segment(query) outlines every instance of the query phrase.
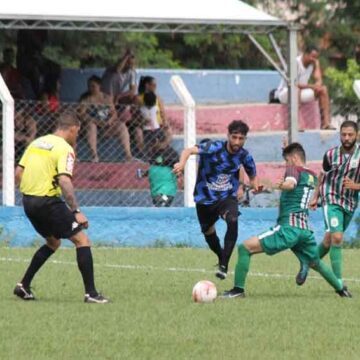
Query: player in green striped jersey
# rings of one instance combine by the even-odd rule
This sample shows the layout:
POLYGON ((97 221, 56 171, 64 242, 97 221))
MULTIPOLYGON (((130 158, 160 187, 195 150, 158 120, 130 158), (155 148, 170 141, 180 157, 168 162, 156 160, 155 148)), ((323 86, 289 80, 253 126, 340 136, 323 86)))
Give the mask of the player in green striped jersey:
POLYGON ((283 191, 280 198, 279 215, 277 221, 277 225, 273 228, 259 235, 244 241, 238 248, 238 260, 235 272, 235 281, 234 288, 224 293, 223 297, 228 298, 245 297, 245 292, 244 287, 252 255, 264 252, 268 255, 272 255, 288 249, 291 249, 301 262, 319 272, 324 278, 336 291, 342 297, 351 297, 351 294, 343 287, 329 267, 326 266, 319 258, 316 242, 313 233, 308 226, 309 204, 312 198, 314 190, 317 184, 317 177, 311 170, 305 167, 305 152, 302 146, 298 143, 293 143, 283 148, 283 155, 285 159, 287 167, 283 181, 279 185, 279 189, 283 191))
MULTIPOLYGON (((318 250, 321 259, 330 251, 330 258, 333 271, 342 284, 342 252, 343 234, 349 225, 355 211, 358 205, 358 192, 360 189, 360 147, 357 143, 358 127, 356 123, 352 121, 346 121, 341 125, 340 132, 341 145, 328 150, 325 154, 323 160, 323 170, 319 178, 319 186, 315 193, 313 200, 310 203, 310 207, 316 208, 320 196, 323 209, 326 230, 323 242, 319 245, 318 250)), ((296 279, 297 284, 301 285, 305 282, 308 271, 308 265, 301 263, 301 267, 296 279)))

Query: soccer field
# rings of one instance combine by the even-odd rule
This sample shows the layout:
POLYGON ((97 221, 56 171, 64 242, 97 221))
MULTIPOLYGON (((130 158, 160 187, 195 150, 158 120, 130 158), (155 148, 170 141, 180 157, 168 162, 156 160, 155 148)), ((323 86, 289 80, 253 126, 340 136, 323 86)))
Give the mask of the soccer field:
MULTIPOLYGON (((108 305, 83 304, 82 282, 75 261, 75 252, 71 249, 60 250, 40 272, 32 285, 38 300, 34 302, 23 302, 12 295, 13 288, 25 269, 34 249, 0 248, 1 297, 0 338, 0 360, 101 359, 306 359, 359 359, 360 355, 360 272, 359 251, 346 249, 344 271, 348 286, 354 295, 353 299, 340 299, 329 286, 314 273, 303 287, 296 287, 294 278, 299 266, 292 253, 282 254, 272 258, 260 255, 252 259, 246 299, 218 300, 213 304, 203 305, 191 303, 191 291, 193 286, 198 280, 207 279, 215 282, 220 292, 232 287, 233 273, 226 281, 215 280, 213 267, 215 259, 208 250, 183 248, 133 249, 95 248, 94 252, 97 287, 113 301, 108 305)), ((234 253, 231 269, 237 257, 234 253)))

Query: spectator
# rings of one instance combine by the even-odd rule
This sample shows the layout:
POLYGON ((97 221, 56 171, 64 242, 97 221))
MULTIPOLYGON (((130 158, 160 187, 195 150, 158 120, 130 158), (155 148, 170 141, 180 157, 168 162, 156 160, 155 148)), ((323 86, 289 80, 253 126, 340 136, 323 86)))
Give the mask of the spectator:
POLYGON ((140 106, 140 112, 137 116, 137 126, 141 128, 138 132, 138 147, 143 151, 148 142, 155 133, 160 132, 165 133, 164 144, 169 145, 171 141, 171 130, 165 115, 164 106, 160 97, 156 95, 157 84, 154 78, 150 76, 140 77, 140 80, 138 90, 138 95, 135 103, 140 106))
POLYGON ((19 71, 13 66, 15 59, 15 51, 11 48, 5 48, 3 52, 3 61, 0 65, 0 72, 12 96, 16 99, 20 99, 24 98, 24 92, 22 86, 22 77, 19 71))
POLYGON ((81 105, 80 110, 80 114, 85 124, 87 141, 89 145, 92 155, 92 162, 99 162, 99 156, 97 150, 97 139, 98 127, 104 130, 105 135, 114 135, 118 137, 120 142, 124 148, 126 156, 126 160, 132 160, 128 130, 124 122, 119 121, 114 105, 110 96, 101 91, 101 80, 98 76, 94 75, 88 79, 88 91, 80 97, 80 101, 81 105))
POLYGON ((113 98, 114 104, 130 104, 134 101, 136 93, 136 81, 135 60, 135 56, 128 50, 124 55, 115 65, 108 68, 105 71, 102 78, 101 89, 104 93, 109 95, 113 98))
POLYGON ((157 207, 169 207, 171 204, 177 192, 177 179, 173 171, 173 165, 179 161, 179 154, 171 147, 166 144, 166 139, 163 133, 157 133, 157 137, 153 137, 150 144, 152 154, 149 161, 150 164, 149 169, 142 174, 149 177, 150 189, 153 204, 157 207))
POLYGON ((31 141, 33 141, 35 138, 37 130, 36 122, 30 115, 26 107, 16 111, 15 112, 15 121, 14 125, 15 129, 15 162, 18 163, 24 151, 31 141))
MULTIPOLYGON (((297 57, 297 65, 298 73, 297 80, 299 91, 299 96, 300 102, 305 103, 318 99, 319 101, 321 116, 321 129, 334 130, 336 129, 330 125, 330 101, 327 89, 322 80, 322 74, 319 61, 320 52, 315 46, 308 46, 305 50, 303 54, 297 57), (309 83, 312 76, 314 80, 314 83, 309 83)), ((282 80, 276 92, 276 97, 284 104, 288 102, 288 87, 286 82, 282 80)))

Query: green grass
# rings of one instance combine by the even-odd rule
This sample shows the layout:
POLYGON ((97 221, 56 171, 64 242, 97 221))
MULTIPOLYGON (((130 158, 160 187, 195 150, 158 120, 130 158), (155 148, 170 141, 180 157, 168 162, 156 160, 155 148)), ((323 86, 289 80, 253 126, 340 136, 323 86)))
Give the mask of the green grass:
POLYGON ((339 299, 325 281, 310 278, 302 288, 296 287, 293 277, 299 266, 291 253, 270 257, 259 255, 252 260, 251 269, 253 273, 248 279, 247 299, 224 300, 218 299, 214 304, 202 305, 191 303, 191 292, 193 285, 201 279, 209 279, 215 282, 219 292, 232 287, 233 275, 223 282, 215 281, 213 273, 214 258, 208 250, 184 248, 136 249, 94 248, 97 287, 114 301, 106 306, 84 304, 81 278, 75 263, 75 252, 71 249, 60 250, 52 259, 66 264, 49 262, 40 272, 32 284, 39 301, 25 303, 12 295, 13 286, 22 274, 34 249, 18 249, 0 248, 0 360, 39 360, 144 359, 241 359, 245 360, 254 359, 360 359, 360 282, 353 279, 360 278, 359 250, 346 250, 344 271, 349 287, 354 293, 354 299, 339 299), (130 265, 123 268, 110 265, 130 265), (180 267, 179 271, 168 270, 180 267), (275 277, 278 273, 285 277, 275 277), (264 273, 272 275, 265 278, 264 273))

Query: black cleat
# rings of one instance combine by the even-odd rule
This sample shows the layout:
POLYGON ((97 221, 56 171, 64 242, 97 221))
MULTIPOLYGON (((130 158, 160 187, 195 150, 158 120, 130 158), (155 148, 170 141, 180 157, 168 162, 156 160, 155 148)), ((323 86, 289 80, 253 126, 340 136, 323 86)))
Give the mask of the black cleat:
POLYGON ((14 289, 13 293, 20 298, 27 301, 28 300, 35 300, 35 298, 30 288, 26 288, 20 283, 18 283, 14 289))
POLYGON ((352 294, 349 291, 345 285, 341 290, 336 291, 336 292, 340 297, 351 298, 352 298, 352 294))
POLYGON ((305 282, 307 278, 309 269, 308 265, 301 263, 300 265, 300 269, 297 275, 296 276, 296 284, 300 286, 302 286, 305 282))
POLYGON ((95 295, 97 296, 90 296, 90 294, 85 294, 84 302, 87 303, 105 304, 109 303, 109 299, 100 294, 95 295))
POLYGON ((238 287, 234 287, 233 289, 226 291, 221 295, 221 298, 229 298, 227 299, 236 298, 245 298, 245 294, 244 289, 238 287))
POLYGON ((221 265, 218 268, 218 269, 215 274, 216 277, 222 280, 226 279, 227 275, 227 268, 225 266, 221 265))

